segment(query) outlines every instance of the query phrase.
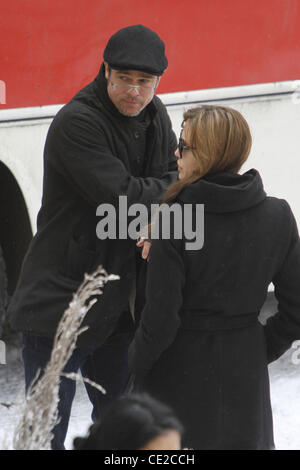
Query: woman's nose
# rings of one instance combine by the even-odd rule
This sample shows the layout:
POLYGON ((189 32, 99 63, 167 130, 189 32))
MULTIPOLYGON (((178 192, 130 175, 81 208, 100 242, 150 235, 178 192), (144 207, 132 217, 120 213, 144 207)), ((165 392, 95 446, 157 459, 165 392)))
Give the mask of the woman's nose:
POLYGON ((175 153, 174 153, 177 159, 178 158, 179 159, 180 157, 181 159, 178 148, 177 146, 175 153))

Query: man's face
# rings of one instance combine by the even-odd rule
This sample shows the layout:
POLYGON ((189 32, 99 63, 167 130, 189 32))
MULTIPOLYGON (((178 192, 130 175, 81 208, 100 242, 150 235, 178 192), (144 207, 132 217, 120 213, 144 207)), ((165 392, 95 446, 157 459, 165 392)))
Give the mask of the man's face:
POLYGON ((110 69, 107 63, 105 61, 105 76, 108 81, 107 84, 107 88, 108 94, 111 100, 120 113, 126 116, 131 117, 137 116, 150 102, 154 95, 156 87, 159 81, 158 77, 141 71, 131 70, 120 70, 110 69), (138 86, 138 88, 134 88, 134 86, 138 86))

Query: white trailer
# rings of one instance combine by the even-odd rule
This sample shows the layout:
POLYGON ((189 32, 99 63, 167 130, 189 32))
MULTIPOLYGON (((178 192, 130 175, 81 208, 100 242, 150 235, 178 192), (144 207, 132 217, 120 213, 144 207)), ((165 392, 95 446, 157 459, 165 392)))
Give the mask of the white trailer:
MULTIPOLYGON (((253 146, 248 160, 241 171, 254 167, 260 171, 264 182, 266 192, 270 195, 286 199, 290 204, 300 227, 300 199, 299 194, 300 160, 299 156, 300 146, 300 81, 285 81, 282 82, 171 93, 159 95, 167 107, 175 132, 179 137, 183 113, 186 109, 206 103, 222 104, 238 109, 245 117, 249 123, 253 139, 253 146)), ((29 242, 36 230, 36 216, 41 204, 43 169, 43 148, 50 123, 62 105, 0 110, 0 149, 1 203, 0 207, 1 237, 0 241, 6 262, 10 294, 14 290, 23 258, 29 242)))

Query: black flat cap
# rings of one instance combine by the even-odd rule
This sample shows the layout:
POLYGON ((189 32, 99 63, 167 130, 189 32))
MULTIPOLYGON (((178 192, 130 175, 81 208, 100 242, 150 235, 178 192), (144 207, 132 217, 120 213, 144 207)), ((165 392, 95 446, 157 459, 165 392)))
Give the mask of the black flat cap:
POLYGON ((111 67, 116 69, 139 70, 155 75, 162 75, 168 64, 165 54, 165 45, 156 32, 142 25, 135 25, 123 28, 114 34, 109 40, 103 54, 104 59, 111 67))

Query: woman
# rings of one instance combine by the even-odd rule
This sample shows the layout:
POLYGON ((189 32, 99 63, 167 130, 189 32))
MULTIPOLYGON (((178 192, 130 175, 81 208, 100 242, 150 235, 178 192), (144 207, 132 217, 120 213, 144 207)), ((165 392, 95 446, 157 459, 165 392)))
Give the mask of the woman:
POLYGON ((185 112, 179 147, 175 154, 178 159, 179 181, 168 189, 163 201, 182 205, 182 214, 186 204, 192 204, 195 215, 196 204, 204 204, 204 246, 198 250, 186 250, 185 237, 153 240, 149 259, 146 301, 141 320, 129 352, 131 368, 136 377, 137 385, 170 405, 184 425, 186 432, 184 445, 196 449, 274 449, 272 417, 267 364, 282 355, 300 335, 300 243, 295 219, 286 201, 266 196, 259 173, 254 168, 243 174, 238 173, 249 154, 251 146, 251 136, 247 122, 237 110, 216 106, 202 106, 185 112), (258 320, 260 310, 266 298, 268 286, 273 281, 279 310, 263 327, 258 320))
POLYGON ((181 445, 182 425, 168 407, 146 394, 132 394, 129 396, 122 396, 115 401, 108 410, 100 423, 92 426, 89 435, 85 438, 76 438, 74 441, 74 450, 181 450, 181 445))

